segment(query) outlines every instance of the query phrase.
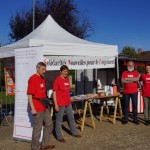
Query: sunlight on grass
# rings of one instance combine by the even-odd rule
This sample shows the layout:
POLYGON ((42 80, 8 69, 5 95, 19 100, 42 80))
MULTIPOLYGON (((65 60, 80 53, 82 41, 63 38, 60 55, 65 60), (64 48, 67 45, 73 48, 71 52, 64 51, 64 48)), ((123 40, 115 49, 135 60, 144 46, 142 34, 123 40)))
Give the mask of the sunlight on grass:
POLYGON ((13 104, 14 102, 14 98, 16 97, 12 96, 6 96, 6 92, 5 91, 1 91, 0 94, 0 103, 3 104, 13 104))

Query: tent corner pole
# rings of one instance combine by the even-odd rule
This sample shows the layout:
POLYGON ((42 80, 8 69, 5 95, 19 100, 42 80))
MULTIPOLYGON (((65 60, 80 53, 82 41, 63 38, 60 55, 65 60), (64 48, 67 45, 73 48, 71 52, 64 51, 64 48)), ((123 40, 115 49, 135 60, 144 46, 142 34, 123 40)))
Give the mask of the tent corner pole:
POLYGON ((119 78, 119 63, 118 56, 116 56, 116 83, 118 87, 119 92, 120 91, 119 78))

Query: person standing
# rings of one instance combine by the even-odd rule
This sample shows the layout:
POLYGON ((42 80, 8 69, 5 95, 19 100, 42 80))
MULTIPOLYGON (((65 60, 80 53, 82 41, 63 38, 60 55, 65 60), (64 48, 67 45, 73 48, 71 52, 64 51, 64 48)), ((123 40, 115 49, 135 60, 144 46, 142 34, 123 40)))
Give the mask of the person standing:
POLYGON ((132 99, 133 113, 133 123, 137 124, 138 126, 139 124, 137 117, 137 103, 138 89, 139 73, 134 68, 134 63, 133 61, 129 61, 127 64, 127 71, 124 71, 122 74, 121 81, 123 85, 123 93, 124 105, 124 109, 123 114, 124 112, 124 117, 122 123, 123 124, 127 124, 128 122, 128 110, 129 106, 130 98, 132 99))
POLYGON ((69 69, 66 65, 64 65, 60 67, 60 76, 57 77, 54 82, 53 87, 53 96, 56 114, 56 123, 55 127, 56 137, 58 140, 59 141, 63 143, 67 141, 62 137, 62 126, 61 128, 64 112, 66 112, 67 117, 72 136, 79 138, 82 136, 78 134, 77 133, 77 129, 76 129, 74 116, 72 112, 72 107, 70 97, 70 86, 69 79, 67 77, 69 69))
POLYGON ((28 87, 27 92, 29 103, 30 108, 34 118, 33 127, 32 137, 31 150, 43 150, 52 149, 56 147, 53 145, 49 145, 49 142, 50 138, 53 128, 53 124, 49 110, 44 106, 42 104, 38 99, 41 99, 46 98, 46 89, 45 84, 44 75, 46 71, 46 66, 43 62, 39 62, 36 67, 37 72, 30 77, 28 81, 28 87), (42 125, 43 127, 43 135, 42 142, 41 146, 40 146, 39 141, 41 135, 42 125), (39 149, 39 145, 40 147, 39 149))
POLYGON ((141 75, 140 80, 141 82, 142 80, 142 94, 144 101, 144 114, 145 124, 147 127, 150 123, 150 64, 146 65, 146 73, 141 75))

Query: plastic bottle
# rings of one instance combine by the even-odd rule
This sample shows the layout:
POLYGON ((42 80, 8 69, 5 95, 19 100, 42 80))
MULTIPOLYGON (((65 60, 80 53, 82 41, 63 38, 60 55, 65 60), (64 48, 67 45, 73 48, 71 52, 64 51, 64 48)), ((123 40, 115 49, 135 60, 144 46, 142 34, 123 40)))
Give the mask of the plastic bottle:
POLYGON ((113 94, 117 94, 117 85, 114 85, 113 88, 113 94))
POLYGON ((113 86, 110 86, 110 94, 113 95, 113 86))

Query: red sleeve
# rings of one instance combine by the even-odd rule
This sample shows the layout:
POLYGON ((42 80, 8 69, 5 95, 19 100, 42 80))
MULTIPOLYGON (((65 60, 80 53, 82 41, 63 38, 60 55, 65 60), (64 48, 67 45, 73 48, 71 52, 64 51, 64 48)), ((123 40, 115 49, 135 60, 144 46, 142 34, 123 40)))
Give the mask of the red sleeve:
POLYGON ((53 87, 53 91, 59 90, 58 89, 58 79, 55 79, 54 82, 53 87))
POLYGON ((139 80, 142 81, 143 81, 143 74, 141 75, 139 80))
POLYGON ((125 74, 125 70, 122 74, 121 78, 124 79, 126 78, 125 74))
POLYGON ((28 95, 34 95, 35 91, 34 85, 35 87, 34 78, 31 77, 28 81, 28 85, 27 92, 28 95))
POLYGON ((136 71, 136 77, 139 77, 139 73, 140 72, 136 71))

